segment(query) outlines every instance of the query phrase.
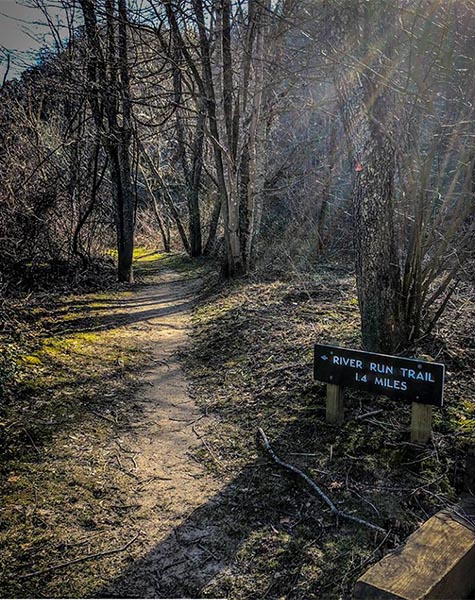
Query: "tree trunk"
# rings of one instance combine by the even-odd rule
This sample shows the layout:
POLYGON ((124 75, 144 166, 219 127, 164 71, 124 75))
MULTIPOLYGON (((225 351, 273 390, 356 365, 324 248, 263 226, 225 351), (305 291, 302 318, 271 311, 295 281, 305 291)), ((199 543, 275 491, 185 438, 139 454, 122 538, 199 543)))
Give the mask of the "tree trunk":
POLYGON ((244 263, 242 259, 240 238, 239 231, 239 222, 240 218, 239 211, 240 202, 238 177, 236 173, 232 171, 228 175, 228 182, 227 201, 223 207, 224 235, 226 251, 226 260, 223 266, 223 272, 226 277, 234 277, 242 275, 245 271, 244 263))
POLYGON ((132 127, 132 105, 131 101, 127 38, 128 28, 128 13, 126 0, 117 0, 117 11, 114 0, 106 0, 104 5, 106 22, 105 49, 101 44, 102 38, 96 12, 96 3, 92 0, 80 0, 84 21, 89 53, 88 57, 89 99, 92 113, 98 132, 101 136, 104 147, 109 154, 116 224, 118 260, 118 281, 133 283, 132 269, 135 219, 135 197, 131 177, 131 169, 129 152, 132 127))
POLYGON ((203 161, 204 130, 206 117, 204 106, 200 106, 200 110, 197 121, 195 138, 193 142, 192 153, 192 164, 189 183, 190 188, 188 198, 189 226, 189 234, 191 253, 191 257, 199 257, 202 253, 202 242, 201 219, 199 199, 203 161))
POLYGON ((353 206, 354 233, 356 256, 356 273, 363 345, 367 350, 379 352, 394 352, 404 340, 401 336, 399 310, 400 278, 399 262, 396 249, 394 229, 393 183, 394 177, 394 149, 389 128, 384 128, 380 119, 385 111, 391 111, 388 97, 372 85, 368 74, 351 79, 340 77, 337 82, 340 105, 351 154, 355 176, 352 201, 353 206))
POLYGON ((388 26, 392 12, 385 2, 376 1, 370 6, 366 3, 358 5, 357 10, 342 11, 339 31, 335 30, 341 66, 335 72, 335 83, 354 174, 354 182, 352 198, 356 260, 356 273, 363 347, 371 351, 393 353, 405 340, 401 334, 400 301, 401 281, 399 259, 395 242, 393 193, 394 187, 395 154, 394 141, 394 98, 386 83, 392 74, 391 48, 392 40, 388 26), (374 29, 385 43, 381 53, 376 53, 368 44, 374 29), (352 49, 356 46, 362 58, 357 65, 346 66, 352 49))
POLYGON ((214 248, 216 241, 216 237, 220 214, 221 212, 221 197, 218 192, 216 197, 211 218, 210 221, 210 225, 207 240, 203 252, 204 255, 210 255, 214 248))
POLYGON ((154 212, 160 231, 162 239, 163 247, 165 252, 169 253, 171 249, 170 245, 170 241, 169 230, 167 229, 167 225, 161 217, 156 198, 155 194, 148 183, 148 179, 146 179, 147 185, 152 201, 154 212))
POLYGON ((330 202, 333 177, 335 166, 336 142, 336 124, 328 121, 327 126, 330 130, 328 138, 328 143, 326 151, 327 161, 326 172, 323 187, 320 192, 321 202, 316 219, 317 237, 317 249, 319 254, 323 252, 326 242, 326 236, 324 230, 330 202))
POLYGON ((363 346, 369 350, 379 352, 393 352, 398 348, 401 341, 399 310, 400 277, 395 245, 393 221, 393 154, 390 146, 373 143, 371 148, 366 147, 363 170, 357 175, 354 187, 353 198, 353 214, 355 231, 356 271, 358 294, 362 325, 363 346))
POLYGON ((130 166, 128 152, 128 146, 120 148, 110 148, 111 164, 111 175, 115 205, 118 258, 118 278, 119 282, 133 283, 133 270, 132 266, 133 260, 134 238, 134 195, 130 178, 130 166))

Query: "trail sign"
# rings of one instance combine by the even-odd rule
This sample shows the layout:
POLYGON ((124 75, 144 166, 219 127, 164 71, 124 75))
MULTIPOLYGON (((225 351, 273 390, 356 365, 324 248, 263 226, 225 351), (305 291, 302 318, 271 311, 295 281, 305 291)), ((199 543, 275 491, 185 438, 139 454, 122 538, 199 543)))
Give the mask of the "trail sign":
POLYGON ((314 378, 332 385, 355 388, 374 393, 408 400, 414 403, 432 405, 441 407, 443 403, 444 365, 437 363, 342 348, 334 346, 316 344, 314 356, 314 378))

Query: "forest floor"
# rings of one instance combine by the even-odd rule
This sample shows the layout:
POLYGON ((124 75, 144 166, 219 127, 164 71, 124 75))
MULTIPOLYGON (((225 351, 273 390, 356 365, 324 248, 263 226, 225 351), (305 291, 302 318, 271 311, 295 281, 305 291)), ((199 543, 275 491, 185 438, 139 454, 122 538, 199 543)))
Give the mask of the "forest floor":
POLYGON ((23 331, 16 386, 1 413, 0 596, 5 597, 225 597, 233 600, 347 598, 357 577, 373 562, 398 544, 429 516, 457 498, 462 486, 464 452, 473 439, 475 412, 473 405, 475 346, 473 329, 467 325, 475 318, 475 295, 472 286, 464 283, 435 332, 415 350, 418 355, 447 364, 446 408, 435 412, 433 439, 427 447, 409 443, 409 407, 381 397, 348 392, 346 422, 340 427, 325 424, 324 386, 312 380, 313 342, 319 341, 359 347, 359 325, 354 276, 343 264, 320 265, 317 273, 275 281, 245 279, 220 286, 198 264, 145 251, 138 254, 139 283, 134 288, 64 297, 16 311, 23 331), (263 427, 279 456, 303 469, 319 483, 340 509, 375 523, 388 531, 386 536, 349 522, 336 522, 326 505, 270 462, 255 446, 256 428, 263 427))
POLYGON ((187 344, 187 328, 200 277, 190 272, 184 260, 165 260, 153 252, 139 252, 136 266, 140 283, 131 289, 47 299, 47 304, 26 308, 21 316, 30 322, 29 350, 18 357, 18 389, 3 411, 2 502, 0 509, 1 576, 0 587, 2 597, 74 597, 95 596, 162 597, 202 585, 221 567, 209 545, 217 526, 201 522, 178 532, 177 528, 195 509, 208 502, 220 487, 194 454, 202 445, 196 428, 205 418, 192 399, 177 355, 187 344), (186 571, 189 560, 196 564, 196 577, 186 571), (138 563, 150 553, 149 564, 138 563))

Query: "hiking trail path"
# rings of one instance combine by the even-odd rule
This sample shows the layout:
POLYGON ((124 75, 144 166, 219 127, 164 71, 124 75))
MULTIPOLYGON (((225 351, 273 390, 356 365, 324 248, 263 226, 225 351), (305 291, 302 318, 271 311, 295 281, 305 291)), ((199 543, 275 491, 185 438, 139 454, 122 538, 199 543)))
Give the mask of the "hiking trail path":
POLYGON ((187 345, 191 311, 199 285, 198 281, 184 278, 180 273, 166 270, 161 272, 158 282, 141 287, 119 305, 116 310, 123 314, 126 309, 126 326, 135 329, 139 339, 144 339, 151 354, 151 364, 141 376, 142 384, 134 401, 138 409, 117 443, 134 457, 139 482, 129 503, 141 506, 142 519, 140 523, 140 541, 142 558, 98 591, 102 597, 179 597, 190 592, 197 593, 224 565, 219 557, 209 548, 209 542, 214 548, 220 537, 219 527, 210 519, 190 518, 196 509, 211 502, 223 485, 204 468, 194 453, 203 445, 198 426, 211 417, 199 409, 190 395, 189 386, 181 367, 178 355, 187 345))

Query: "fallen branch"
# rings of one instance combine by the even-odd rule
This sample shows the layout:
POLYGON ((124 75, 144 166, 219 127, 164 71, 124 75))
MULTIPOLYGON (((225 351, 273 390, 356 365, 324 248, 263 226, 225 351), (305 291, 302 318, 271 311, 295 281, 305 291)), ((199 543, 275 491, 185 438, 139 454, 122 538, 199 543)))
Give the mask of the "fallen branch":
POLYGON ((107 556, 125 551, 129 547, 136 541, 139 536, 138 532, 133 538, 122 547, 104 551, 92 554, 85 555, 72 560, 54 565, 45 569, 36 571, 23 575, 19 576, 19 579, 24 579, 43 574, 48 573, 48 572, 66 567, 70 565, 101 557, 107 556))
POLYGON ((375 416, 383 412, 383 409, 377 409, 379 410, 375 410, 362 414, 358 415, 354 417, 354 420, 361 420, 370 417, 375 416))
POLYGON ((303 479, 310 487, 327 505, 330 509, 332 513, 338 517, 358 523, 383 534, 387 533, 384 529, 365 520, 348 514, 341 511, 336 507, 332 501, 314 481, 298 468, 281 460, 276 454, 272 448, 268 440, 266 435, 262 429, 258 427, 258 433, 259 433, 265 448, 275 463, 286 470, 291 472, 303 479))
POLYGON ((94 415, 111 423, 115 425, 118 425, 117 421, 106 415, 105 415, 93 410, 90 410, 89 412, 94 415))

